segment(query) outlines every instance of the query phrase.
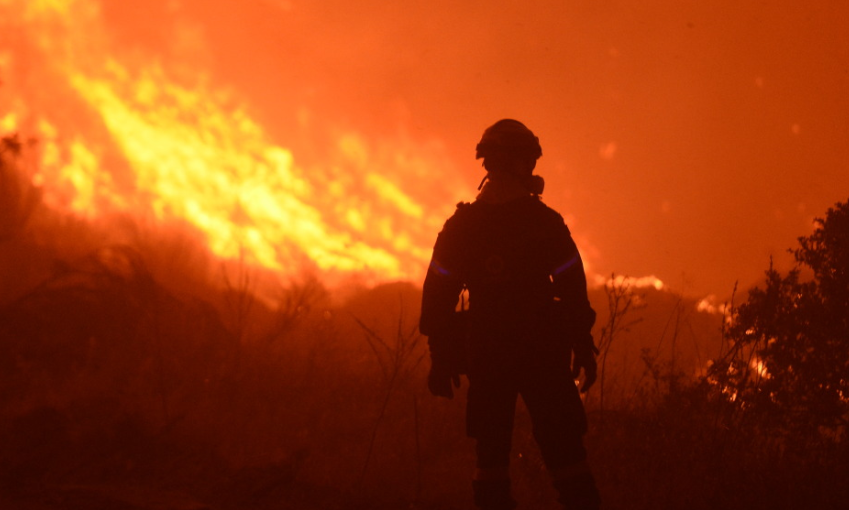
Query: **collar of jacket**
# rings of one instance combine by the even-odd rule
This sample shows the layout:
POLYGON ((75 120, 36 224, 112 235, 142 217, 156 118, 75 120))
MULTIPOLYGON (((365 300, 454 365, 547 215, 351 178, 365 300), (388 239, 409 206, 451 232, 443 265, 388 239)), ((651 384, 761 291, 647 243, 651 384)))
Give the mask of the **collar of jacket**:
POLYGON ((529 196, 530 193, 520 179, 505 176, 501 176, 496 180, 491 179, 487 180, 482 190, 478 195, 476 200, 479 201, 492 204, 503 204, 521 198, 529 196))

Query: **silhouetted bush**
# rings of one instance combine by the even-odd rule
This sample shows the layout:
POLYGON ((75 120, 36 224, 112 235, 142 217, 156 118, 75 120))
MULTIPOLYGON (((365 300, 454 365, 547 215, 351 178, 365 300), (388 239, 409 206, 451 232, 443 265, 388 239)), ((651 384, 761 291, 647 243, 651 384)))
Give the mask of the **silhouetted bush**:
POLYGON ((735 310, 728 333, 730 348, 712 367, 710 378, 720 397, 733 402, 741 418, 756 424, 766 434, 790 448, 831 450, 835 443, 846 443, 846 428, 849 423, 849 201, 829 209, 825 218, 816 220, 817 227, 812 235, 799 238, 800 247, 793 251, 797 265, 784 276, 770 266, 767 272, 764 288, 751 289, 747 301, 735 310))

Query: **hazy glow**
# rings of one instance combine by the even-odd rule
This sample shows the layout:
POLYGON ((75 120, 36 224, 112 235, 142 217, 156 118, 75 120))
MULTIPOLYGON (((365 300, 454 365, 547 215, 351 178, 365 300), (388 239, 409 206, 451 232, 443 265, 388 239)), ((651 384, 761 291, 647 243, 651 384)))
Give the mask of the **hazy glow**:
POLYGON ((750 367, 754 369, 759 377, 764 379, 768 379, 772 376, 769 373, 765 362, 756 356, 754 356, 750 363, 750 367))
POLYGON ((379 278, 420 278, 436 233, 458 200, 473 200, 482 169, 472 156, 483 128, 502 117, 520 118, 540 137, 544 154, 536 169, 546 180, 545 201, 566 216, 590 273, 647 275, 690 294, 727 296, 738 282, 743 289, 760 279, 773 254, 777 265, 788 264, 787 249, 811 230, 811 218, 848 197, 849 78, 842 63, 849 61, 849 3, 782 0, 772 3, 643 1, 608 4, 535 0, 523 8, 497 0, 487 9, 460 2, 404 3, 389 9, 379 2, 296 2, 188 0, 0 0, 0 129, 38 136, 45 195, 53 206, 96 220, 116 212, 163 222, 189 222, 202 232, 213 251, 228 258, 244 247, 247 257, 270 267, 291 267, 307 260, 331 271, 370 270, 379 278))
POLYGON ((7 133, 14 132, 17 128, 17 116, 13 113, 8 113, 0 119, 0 132, 7 133))
POLYGON ((697 311, 712 314, 721 314, 725 315, 728 312, 730 307, 728 303, 724 303, 716 304, 716 295, 709 295, 698 301, 696 307, 697 311))
POLYGON ((661 291, 664 287, 664 283, 659 279, 653 275, 641 277, 633 277, 625 275, 616 275, 612 277, 603 277, 597 274, 593 282, 599 286, 604 286, 611 285, 617 287, 625 286, 637 289, 650 287, 661 291))
POLYGON ((611 141, 603 145, 599 149, 599 154, 602 159, 607 160, 611 160, 615 157, 617 149, 616 143, 611 141))

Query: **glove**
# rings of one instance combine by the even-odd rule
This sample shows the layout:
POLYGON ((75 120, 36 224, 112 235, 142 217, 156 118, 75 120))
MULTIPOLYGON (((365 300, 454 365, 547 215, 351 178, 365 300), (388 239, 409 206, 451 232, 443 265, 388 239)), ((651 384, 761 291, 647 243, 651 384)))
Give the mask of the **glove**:
POLYGON ((572 378, 577 379, 580 375, 582 368, 585 376, 580 389, 581 393, 586 393, 595 382, 597 378, 597 365, 595 357, 599 352, 592 342, 592 336, 589 341, 573 348, 574 353, 572 367, 572 378))
POLYGON ((460 374, 441 366, 432 364, 428 377, 428 388, 432 395, 452 399, 454 395, 453 388, 460 388, 460 374))

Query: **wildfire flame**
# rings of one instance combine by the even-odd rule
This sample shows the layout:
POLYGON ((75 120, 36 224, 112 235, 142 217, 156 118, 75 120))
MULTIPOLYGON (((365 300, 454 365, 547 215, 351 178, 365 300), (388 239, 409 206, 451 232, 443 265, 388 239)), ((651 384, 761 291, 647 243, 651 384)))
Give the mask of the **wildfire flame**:
POLYGON ((298 164, 297 151, 274 140, 252 116, 250 103, 224 84, 213 82, 203 68, 170 64, 159 57, 113 47, 96 0, 0 0, 0 25, 5 33, 0 59, 4 84, 0 88, 0 128, 31 133, 39 140, 40 154, 36 182, 43 186, 46 204, 94 221, 111 214, 125 214, 162 223, 186 221, 202 233, 211 251, 226 260, 241 257, 272 270, 284 270, 305 259, 325 272, 366 271, 379 278, 420 278, 436 232, 459 196, 461 185, 448 179, 436 184, 431 176, 437 167, 442 175, 450 164, 438 142, 414 140, 402 133, 390 139, 370 138, 356 131, 327 129, 334 134, 321 163, 305 168, 298 164))

